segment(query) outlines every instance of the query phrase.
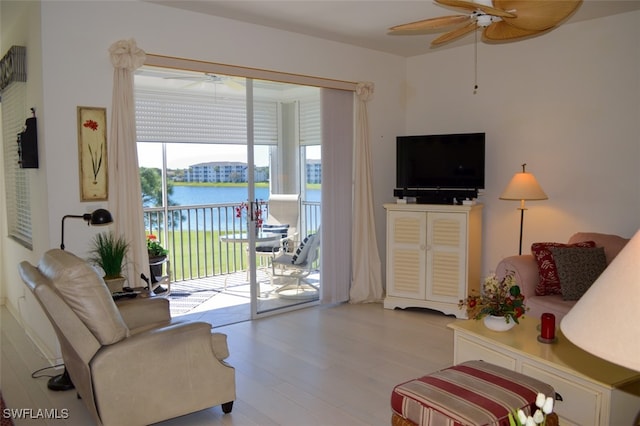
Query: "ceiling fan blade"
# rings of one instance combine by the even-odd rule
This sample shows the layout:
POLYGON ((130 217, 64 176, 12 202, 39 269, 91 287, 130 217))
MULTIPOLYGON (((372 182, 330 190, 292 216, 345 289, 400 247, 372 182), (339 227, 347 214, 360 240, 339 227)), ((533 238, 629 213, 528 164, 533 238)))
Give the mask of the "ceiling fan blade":
POLYGON ((466 9, 471 11, 480 10, 487 14, 500 17, 509 17, 514 18, 516 15, 510 12, 505 9, 488 6, 470 1, 460 0, 434 0, 438 3, 448 6, 466 9))
POLYGON ((508 11, 513 11, 516 17, 503 17, 511 25, 522 29, 531 30, 537 30, 542 31, 554 27, 573 13, 581 4, 583 0, 492 0, 495 6, 508 11))
POLYGON ((469 15, 454 15, 450 16, 446 16, 418 21, 410 23, 394 26, 388 30, 392 33, 399 34, 414 34, 418 32, 442 28, 464 23, 470 20, 469 15))
POLYGON ((518 28, 503 21, 493 23, 484 29, 483 33, 483 37, 488 40, 498 41, 516 39, 533 35, 542 32, 538 30, 529 30, 518 28))
POLYGON ((473 31, 478 28, 475 22, 472 21, 468 24, 462 27, 455 29, 444 34, 438 37, 431 42, 431 45, 438 45, 452 40, 462 36, 468 33, 473 31))
POLYGON ((238 91, 245 90, 245 86, 241 83, 232 77, 227 78, 221 80, 225 85, 231 89, 238 91))

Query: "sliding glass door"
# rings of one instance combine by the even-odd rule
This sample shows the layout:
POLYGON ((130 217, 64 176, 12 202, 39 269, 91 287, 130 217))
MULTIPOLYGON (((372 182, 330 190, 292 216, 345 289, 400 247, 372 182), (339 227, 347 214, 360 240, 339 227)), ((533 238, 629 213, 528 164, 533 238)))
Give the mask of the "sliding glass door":
POLYGON ((293 309, 318 301, 321 295, 319 231, 321 181, 319 177, 321 168, 320 145, 319 89, 310 87, 260 80, 254 80, 253 85, 253 103, 272 101, 277 103, 277 139, 269 147, 268 158, 261 157, 260 144, 255 142, 261 140, 262 119, 254 108, 254 153, 256 176, 266 177, 265 185, 268 192, 267 198, 258 200, 265 207, 259 225, 259 239, 254 248, 257 267, 255 305, 254 311, 257 316, 289 309, 293 309))
POLYGON ((311 254, 311 263, 305 263, 303 258, 309 250, 295 253, 306 237, 319 229, 321 180, 319 90, 310 87, 194 72, 144 67, 136 75, 136 104, 139 156, 147 233, 155 235, 168 250, 172 268, 173 285, 172 306, 185 306, 178 312, 184 314, 205 308, 243 310, 247 319, 316 302, 320 296, 319 249, 311 254), (286 258, 288 263, 277 263, 286 258))

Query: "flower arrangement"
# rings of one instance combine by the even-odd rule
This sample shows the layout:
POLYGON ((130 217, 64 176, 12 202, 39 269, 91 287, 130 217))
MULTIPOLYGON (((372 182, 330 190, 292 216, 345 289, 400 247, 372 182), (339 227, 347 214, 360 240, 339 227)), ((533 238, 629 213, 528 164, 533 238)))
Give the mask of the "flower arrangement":
POLYGON ((524 315, 527 308, 524 302, 525 296, 520 292, 520 287, 516 284, 513 271, 509 271, 502 280, 498 280, 494 274, 486 278, 480 295, 469 295, 466 300, 460 300, 458 305, 460 309, 466 306, 468 317, 478 320, 488 315, 499 316, 503 316, 508 324, 512 319, 515 323, 519 323, 518 318, 524 315))
POLYGON ((152 234, 148 234, 146 240, 148 253, 150 257, 164 256, 168 254, 168 250, 165 249, 158 241, 157 237, 152 234))
MULTIPOLYGON (((264 203, 262 201, 256 200, 254 209, 253 214, 254 219, 256 223, 256 229, 261 228, 263 223, 262 213, 262 209, 261 205, 264 203)), ((235 207, 236 217, 241 219, 244 211, 250 212, 250 203, 242 202, 240 205, 235 207)))
POLYGON ((546 424, 547 416, 552 413, 554 403, 554 399, 551 397, 547 397, 542 393, 538 393, 535 404, 538 408, 532 416, 527 416, 521 408, 508 415, 509 419, 509 426, 527 426, 544 425, 546 424))

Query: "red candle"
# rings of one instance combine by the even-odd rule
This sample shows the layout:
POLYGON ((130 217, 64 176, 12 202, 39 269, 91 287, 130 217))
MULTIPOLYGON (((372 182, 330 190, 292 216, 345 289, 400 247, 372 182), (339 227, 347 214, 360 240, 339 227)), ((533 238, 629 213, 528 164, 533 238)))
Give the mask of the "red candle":
POLYGON ((543 313, 541 317, 541 338, 550 340, 555 338, 555 316, 551 313, 543 313))

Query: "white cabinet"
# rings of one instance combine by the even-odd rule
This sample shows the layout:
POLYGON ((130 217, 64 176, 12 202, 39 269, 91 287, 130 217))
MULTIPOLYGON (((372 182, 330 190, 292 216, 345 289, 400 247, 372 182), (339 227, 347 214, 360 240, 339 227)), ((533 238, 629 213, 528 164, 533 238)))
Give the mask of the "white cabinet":
POLYGON ((465 206, 409 204, 384 204, 387 211, 387 262, 386 285, 387 295, 384 302, 384 308, 424 307, 455 315, 459 318, 466 318, 466 311, 458 308, 458 301, 466 297, 471 289, 479 290, 481 279, 481 249, 482 205, 465 206))

